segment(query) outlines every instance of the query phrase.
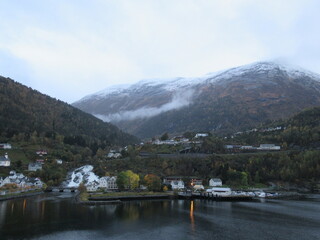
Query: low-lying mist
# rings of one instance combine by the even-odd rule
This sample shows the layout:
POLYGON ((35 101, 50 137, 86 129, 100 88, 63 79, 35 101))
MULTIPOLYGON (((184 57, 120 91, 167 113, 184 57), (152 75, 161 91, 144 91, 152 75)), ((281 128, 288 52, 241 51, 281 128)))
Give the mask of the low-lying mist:
POLYGON ((145 118, 149 118, 171 110, 178 109, 189 105, 192 101, 194 95, 194 91, 192 90, 186 90, 188 91, 181 92, 181 91, 174 94, 171 101, 159 107, 143 107, 135 110, 125 111, 121 111, 119 112, 106 115, 98 114, 94 114, 96 117, 106 122, 118 122, 124 120, 132 120, 145 118))

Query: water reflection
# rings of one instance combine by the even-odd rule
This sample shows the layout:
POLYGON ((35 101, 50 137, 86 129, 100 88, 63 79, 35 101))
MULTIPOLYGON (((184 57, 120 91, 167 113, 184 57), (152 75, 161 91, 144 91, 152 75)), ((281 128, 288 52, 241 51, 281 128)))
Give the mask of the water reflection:
POLYGON ((194 202, 193 199, 190 203, 190 213, 191 227, 192 232, 196 231, 195 230, 194 217, 194 202))
POLYGON ((13 214, 14 209, 14 205, 16 204, 12 203, 11 210, 11 214, 13 214))
POLYGON ((0 230, 2 226, 3 225, 5 220, 6 220, 6 213, 7 205, 7 201, 2 201, 4 202, 0 202, 0 230))
POLYGON ((257 202, 237 203, 196 200, 192 201, 177 200, 143 201, 126 202, 116 205, 108 205, 86 206, 74 203, 72 195, 50 194, 24 199, 0 202, 0 239, 79 239, 93 239, 97 240, 104 239, 179 239, 256 239, 257 235, 261 239, 294 239, 294 236, 299 236, 299 239, 320 239, 319 226, 320 216, 316 214, 320 209, 318 202, 295 202, 275 201, 263 203, 257 202))
POLYGON ((42 202, 41 203, 41 219, 43 220, 44 219, 45 209, 45 201, 44 201, 42 202))
POLYGON ((26 207, 26 201, 28 200, 24 199, 23 202, 23 209, 22 214, 24 215, 26 207))

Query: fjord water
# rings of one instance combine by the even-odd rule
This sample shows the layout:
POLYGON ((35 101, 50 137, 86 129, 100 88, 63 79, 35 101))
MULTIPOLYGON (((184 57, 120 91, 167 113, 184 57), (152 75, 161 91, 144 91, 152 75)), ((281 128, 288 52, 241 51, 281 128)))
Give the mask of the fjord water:
POLYGON ((196 200, 192 201, 184 200, 142 201, 126 202, 122 204, 114 205, 86 206, 74 203, 72 194, 62 193, 45 194, 30 198, 0 202, 0 239, 46 239, 50 240, 59 239, 96 239, 176 239, 264 239, 320 239, 320 196, 315 194, 313 198, 305 200, 275 200, 244 202, 218 202, 203 200, 196 200))

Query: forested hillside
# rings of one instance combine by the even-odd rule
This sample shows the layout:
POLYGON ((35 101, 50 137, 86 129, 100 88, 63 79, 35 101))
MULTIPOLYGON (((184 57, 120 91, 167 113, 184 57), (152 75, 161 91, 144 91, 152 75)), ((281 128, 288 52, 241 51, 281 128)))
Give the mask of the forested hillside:
POLYGON ((142 151, 146 151, 152 153, 149 158, 140 158, 137 154, 130 157, 130 161, 116 160, 108 161, 107 171, 114 172, 129 169, 140 174, 154 173, 160 176, 168 176, 173 175, 186 176, 197 176, 208 180, 210 177, 220 177, 224 183, 234 186, 252 186, 258 184, 278 183, 283 186, 296 186, 305 187, 311 190, 319 187, 320 175, 320 106, 303 111, 289 119, 284 121, 270 122, 262 125, 254 131, 250 131, 230 136, 227 138, 220 138, 216 136, 209 136, 203 139, 202 145, 193 149, 202 153, 209 153, 213 154, 200 158, 193 155, 183 154, 178 155, 179 146, 151 145, 146 145, 141 147, 142 151), (232 152, 227 151, 222 147, 226 144, 235 144, 244 146, 249 145, 258 146, 265 143, 281 145, 281 151, 253 151, 247 150, 232 152), (160 155, 155 155, 158 153, 175 153, 175 157, 166 158, 164 154, 160 155))
POLYGON ((136 142, 136 138, 119 130, 119 129, 111 124, 106 123, 63 102, 50 97, 16 82, 8 78, 0 77, 0 136, 2 142, 14 137, 20 136, 27 140, 34 133, 38 136, 45 136, 50 138, 54 138, 58 135, 63 135, 65 143, 72 144, 76 144, 86 146, 95 143, 99 145, 124 145, 136 142))
POLYGON ((252 132, 240 134, 235 137, 236 138, 229 139, 229 143, 247 144, 266 143, 273 143, 281 145, 285 149, 294 149, 298 150, 311 149, 320 149, 320 107, 313 108, 307 109, 289 119, 281 121, 277 121, 273 123, 266 124, 261 126, 260 129, 266 129, 280 126, 283 128, 278 131, 266 131, 262 132, 258 130, 257 132, 252 132))

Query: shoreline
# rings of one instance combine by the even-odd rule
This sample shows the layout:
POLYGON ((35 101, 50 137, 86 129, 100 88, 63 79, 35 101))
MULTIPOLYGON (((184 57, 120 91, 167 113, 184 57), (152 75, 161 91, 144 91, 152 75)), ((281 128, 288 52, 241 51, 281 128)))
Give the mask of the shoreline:
POLYGON ((7 196, 4 195, 2 198, 2 196, 0 197, 0 201, 4 201, 17 199, 26 197, 30 197, 42 194, 43 193, 45 192, 41 191, 43 190, 29 193, 23 193, 15 195, 7 196))
POLYGON ((199 199, 217 201, 245 201, 264 200, 262 199, 269 200, 299 200, 307 197, 303 194, 290 192, 286 194, 283 193, 279 195, 270 197, 271 196, 263 197, 259 197, 239 195, 223 196, 218 197, 210 196, 205 194, 199 195, 201 194, 182 194, 182 193, 175 195, 171 194, 167 194, 141 195, 137 194, 137 195, 110 196, 106 196, 92 195, 88 196, 87 200, 81 200, 81 193, 78 193, 75 197, 75 202, 80 204, 87 205, 99 205, 116 204, 120 204, 124 202, 130 201, 143 200, 161 200, 159 199, 168 200, 181 199, 188 200, 199 199))
POLYGON ((165 200, 176 199, 179 197, 171 194, 156 194, 152 195, 148 194, 143 194, 139 195, 139 194, 134 195, 112 196, 89 196, 87 200, 81 200, 81 193, 78 193, 75 197, 75 201, 80 204, 87 205, 99 205, 116 204, 120 204, 123 202, 139 200, 158 200, 160 199, 165 200))

